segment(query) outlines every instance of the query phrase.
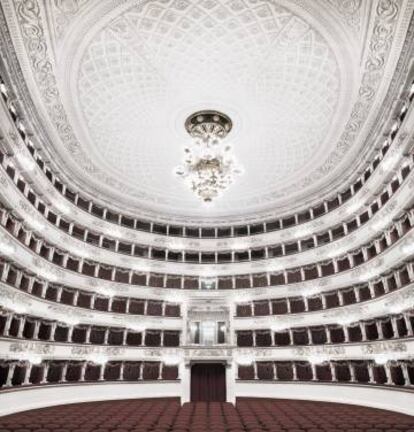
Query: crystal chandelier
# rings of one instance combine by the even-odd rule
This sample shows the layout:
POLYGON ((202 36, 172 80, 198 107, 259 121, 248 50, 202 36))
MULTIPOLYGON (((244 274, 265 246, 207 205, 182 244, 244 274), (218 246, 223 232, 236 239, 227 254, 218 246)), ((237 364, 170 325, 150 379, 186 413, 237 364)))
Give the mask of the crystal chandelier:
POLYGON ((176 175, 184 179, 188 184, 191 189, 199 198, 205 202, 210 202, 233 183, 236 176, 242 174, 242 169, 236 161, 232 153, 231 145, 225 142, 226 137, 232 128, 232 123, 229 117, 219 112, 210 110, 206 110, 197 112, 188 117, 185 123, 185 127, 192 139, 192 143, 185 148, 185 157, 183 165, 178 166, 175 170, 176 175))

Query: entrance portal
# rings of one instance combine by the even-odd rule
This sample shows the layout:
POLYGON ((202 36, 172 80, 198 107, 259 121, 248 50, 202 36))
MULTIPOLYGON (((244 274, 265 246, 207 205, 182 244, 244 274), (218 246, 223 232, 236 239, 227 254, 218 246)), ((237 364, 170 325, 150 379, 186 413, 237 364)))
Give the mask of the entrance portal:
POLYGON ((226 402, 226 372, 224 364, 208 363, 198 363, 191 366, 191 402, 206 401, 210 402, 214 401, 221 402, 226 402))

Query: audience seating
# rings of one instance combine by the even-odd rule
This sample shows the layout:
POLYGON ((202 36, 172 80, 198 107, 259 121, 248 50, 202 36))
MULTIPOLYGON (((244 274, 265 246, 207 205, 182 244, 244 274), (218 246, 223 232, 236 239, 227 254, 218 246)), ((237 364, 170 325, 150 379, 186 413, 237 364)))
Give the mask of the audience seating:
POLYGON ((20 314, 15 314, 0 307, 0 336, 31 340, 85 344, 127 346, 172 347, 179 347, 180 339, 180 332, 172 330, 148 329, 136 330, 120 326, 112 327, 101 325, 80 324, 74 325, 60 321, 20 314))
POLYGON ((294 313, 312 312, 320 310, 329 309, 363 302, 379 297, 408 285, 414 281, 414 268, 413 261, 408 261, 398 268, 390 270, 386 273, 379 275, 368 282, 325 292, 312 294, 308 296, 298 296, 285 298, 263 299, 237 304, 236 309, 236 316, 241 318, 254 316, 283 315, 294 313))
POLYGON ((401 386, 412 388, 414 384, 414 362, 411 360, 393 360, 388 361, 383 364, 378 364, 369 360, 334 360, 330 361, 322 361, 319 363, 313 363, 306 361, 264 361, 256 362, 250 365, 239 365, 238 370, 238 380, 252 380, 279 381, 283 382, 295 381, 332 383, 365 384, 374 385, 401 386))
POLYGON ((75 383, 87 383, 109 381, 113 381, 117 382, 121 381, 136 382, 134 381, 174 380, 178 380, 178 366, 166 365, 160 362, 130 361, 110 361, 103 363, 97 363, 93 361, 61 360, 45 360, 37 364, 33 364, 27 361, 14 361, 0 360, 0 389, 5 390, 12 388, 17 388, 22 386, 75 383))
MULTIPOLYGON (((283 271, 272 271, 259 273, 235 275, 230 277, 217 277, 217 289, 251 288, 275 285, 282 285, 298 283, 313 280, 351 270, 379 256, 409 233, 410 233, 414 225, 414 208, 409 208, 387 229, 367 244, 337 257, 319 261, 305 266, 284 269, 283 271)), ((26 231, 20 222, 10 214, 5 213, 6 217, 1 217, 1 223, 8 232, 37 255, 61 268, 87 276, 109 281, 160 288, 171 288, 200 289, 205 278, 200 276, 188 276, 177 274, 166 274, 135 271, 131 269, 100 263, 92 260, 74 256, 68 252, 60 250, 47 242, 32 235, 32 231, 26 231)))
POLYGON ((46 299, 46 300, 87 309, 110 312, 140 315, 176 317, 180 317, 180 305, 176 303, 120 296, 112 296, 92 291, 87 291, 59 284, 51 283, 40 277, 23 270, 15 264, 0 258, 0 281, 37 297, 46 299))
POLYGON ((18 413, 0 418, 0 431, 5 432, 122 432, 414 432, 414 418, 393 412, 364 407, 322 402, 260 399, 238 399, 235 406, 228 403, 212 402, 203 402, 187 403, 181 406, 177 399, 146 399, 116 401, 92 402, 53 407, 18 413))
POLYGON ((409 337, 413 337, 414 319, 414 310, 408 310, 398 314, 388 314, 384 316, 363 320, 353 322, 347 325, 343 325, 335 323, 335 317, 332 318, 332 323, 325 325, 318 325, 306 327, 295 327, 273 331, 269 329, 255 330, 239 330, 236 332, 237 340, 237 346, 242 347, 255 347, 319 345, 351 343, 404 338, 409 337))

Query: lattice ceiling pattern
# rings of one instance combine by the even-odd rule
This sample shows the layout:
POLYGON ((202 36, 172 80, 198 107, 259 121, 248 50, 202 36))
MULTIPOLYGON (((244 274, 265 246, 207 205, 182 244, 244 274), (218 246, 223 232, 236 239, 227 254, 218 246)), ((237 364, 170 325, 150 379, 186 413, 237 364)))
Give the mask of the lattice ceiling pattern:
POLYGON ((130 7, 97 31, 86 46, 76 70, 76 91, 73 95, 76 117, 73 123, 84 147, 92 154, 96 162, 119 180, 151 195, 170 214, 194 216, 208 214, 212 216, 253 212, 261 197, 282 187, 324 161, 322 157, 331 145, 330 132, 339 128, 335 122, 341 86, 341 76, 336 55, 329 43, 306 19, 275 2, 251 0, 158 1, 154 0, 130 7), (244 167, 246 173, 208 210, 173 174, 173 168, 181 162, 183 146, 188 138, 184 128, 184 119, 195 110, 208 108, 221 110, 232 117, 235 129, 229 136, 238 159, 244 167))

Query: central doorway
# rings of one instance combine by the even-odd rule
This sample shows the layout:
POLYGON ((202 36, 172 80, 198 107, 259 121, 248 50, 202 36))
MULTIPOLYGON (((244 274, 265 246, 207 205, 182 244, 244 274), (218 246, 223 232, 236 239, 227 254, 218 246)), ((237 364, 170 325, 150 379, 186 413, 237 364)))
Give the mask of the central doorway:
POLYGON ((191 366, 191 401, 194 402, 204 401, 211 402, 226 402, 226 372, 224 364, 216 363, 198 363, 191 366))

